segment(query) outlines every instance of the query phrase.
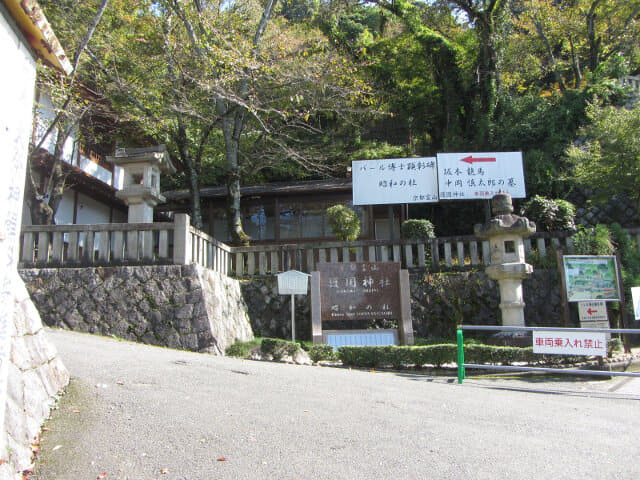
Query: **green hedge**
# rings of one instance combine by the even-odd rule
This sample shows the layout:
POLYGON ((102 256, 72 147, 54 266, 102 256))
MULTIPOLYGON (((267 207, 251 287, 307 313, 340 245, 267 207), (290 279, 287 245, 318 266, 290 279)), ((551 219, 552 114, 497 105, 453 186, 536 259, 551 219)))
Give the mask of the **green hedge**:
POLYGON ((323 344, 317 344, 311 346, 308 351, 310 359, 314 362, 325 361, 330 361, 337 360, 337 355, 333 347, 329 345, 323 344))
MULTIPOLYGON (((403 366, 413 365, 419 367, 426 365, 432 365, 438 367, 448 363, 455 363, 457 358, 457 344, 441 344, 439 345, 413 346, 343 346, 338 349, 338 357, 344 365, 370 368, 390 365, 397 368, 403 366)), ((484 364, 500 364, 507 365, 515 363, 535 363, 539 362, 552 363, 570 363, 583 361, 586 357, 576 357, 534 354, 532 347, 524 347, 496 346, 476 344, 472 344, 464 346, 465 363, 484 364)))

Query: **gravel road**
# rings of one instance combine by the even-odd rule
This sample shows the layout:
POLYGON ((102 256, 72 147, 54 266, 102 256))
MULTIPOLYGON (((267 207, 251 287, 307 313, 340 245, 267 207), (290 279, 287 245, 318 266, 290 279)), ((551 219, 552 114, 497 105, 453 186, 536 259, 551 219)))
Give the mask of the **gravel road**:
POLYGON ((73 378, 44 432, 32 480, 129 479, 133 480, 298 479, 540 479, 639 479, 640 388, 632 380, 559 381, 491 379, 468 379, 460 386, 451 378, 257 362, 164 349, 78 333, 50 330, 46 333, 58 349, 73 378))

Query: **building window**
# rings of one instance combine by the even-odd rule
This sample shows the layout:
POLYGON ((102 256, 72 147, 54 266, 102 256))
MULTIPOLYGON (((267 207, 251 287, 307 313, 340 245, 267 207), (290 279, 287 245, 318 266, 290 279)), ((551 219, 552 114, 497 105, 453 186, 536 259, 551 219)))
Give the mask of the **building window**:
POLYGON ((246 234, 253 240, 271 240, 275 239, 275 209, 273 204, 268 205, 256 205, 243 208, 243 226, 246 234))

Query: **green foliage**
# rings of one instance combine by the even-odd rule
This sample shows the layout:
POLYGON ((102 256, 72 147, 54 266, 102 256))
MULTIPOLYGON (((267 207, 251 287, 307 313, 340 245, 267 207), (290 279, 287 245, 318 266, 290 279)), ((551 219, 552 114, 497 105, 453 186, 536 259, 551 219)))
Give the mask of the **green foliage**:
POLYGON ((624 193, 634 200, 640 205, 640 189, 638 189, 637 180, 640 175, 640 119, 640 102, 630 109, 593 104, 588 107, 587 112, 589 122, 581 131, 583 141, 573 143, 566 151, 567 158, 573 167, 572 178, 595 192, 595 199, 604 201, 610 197, 624 193))
POLYGON ((572 231, 576 231, 575 218, 575 207, 569 201, 558 199, 550 199, 536 195, 522 205, 520 213, 536 223, 538 229, 549 231, 565 230, 572 231))
MULTIPOLYGON (((448 343, 435 345, 415 346, 343 346, 338 349, 338 356, 344 365, 371 368, 390 365, 396 368, 403 366, 411 366, 420 367, 426 365, 431 365, 439 369, 442 365, 455 363, 457 358, 457 345, 448 343)), ((532 364, 541 362, 548 363, 569 363, 584 360, 584 357, 578 357, 534 354, 532 347, 495 346, 465 342, 464 352, 465 356, 465 362, 480 364, 499 364, 508 365, 516 363, 532 364)))
POLYGON ((344 205, 335 205, 326 209, 326 213, 329 225, 334 235, 341 241, 351 241, 356 240, 360 232, 360 220, 357 214, 351 209, 344 205))
MULTIPOLYGON (((623 286, 626 298, 631 298, 631 288, 640 285, 640 250, 636 240, 631 238, 618 223, 614 223, 609 226, 611 237, 617 251, 620 255, 620 266, 623 286)), ((629 311, 632 310, 631 302, 628 302, 629 311)))
POLYGON ((249 355, 250 351, 261 344, 262 340, 261 338, 257 338, 250 341, 245 342, 241 341, 236 341, 226 349, 225 353, 227 356, 245 358, 249 355))
POLYGON ((613 255, 615 252, 615 248, 612 242, 610 231, 606 225, 599 224, 592 228, 588 228, 580 227, 576 233, 572 236, 573 244, 573 253, 580 255, 613 255))
POLYGON ((310 359, 314 362, 325 361, 332 361, 337 359, 337 355, 333 347, 329 345, 321 344, 317 344, 311 346, 309 350, 309 355, 310 359))
POLYGON ((401 224, 401 234, 403 239, 430 239, 435 238, 435 233, 433 224, 429 220, 423 219, 408 219, 401 224))
POLYGON ((300 350, 300 346, 296 343, 281 339, 269 338, 264 338, 261 343, 261 350, 263 354, 272 356, 275 360, 279 360, 286 356, 293 356, 300 350))

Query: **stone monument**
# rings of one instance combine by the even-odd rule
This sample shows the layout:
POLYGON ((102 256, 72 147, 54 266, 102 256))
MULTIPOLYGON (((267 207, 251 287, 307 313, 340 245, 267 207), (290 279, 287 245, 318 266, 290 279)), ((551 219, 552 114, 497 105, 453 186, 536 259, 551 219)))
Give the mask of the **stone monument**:
POLYGON ((476 235, 489 241, 490 245, 490 264, 485 271, 490 278, 498 281, 499 285, 501 302, 502 322, 503 326, 525 326, 522 280, 533 272, 533 267, 525 262, 525 252, 524 239, 536 231, 535 223, 526 218, 513 214, 513 207, 510 194, 504 193, 498 193, 492 199, 492 212, 494 216, 487 223, 475 226, 476 235))
POLYGON ((117 192, 116 196, 124 201, 128 206, 128 223, 153 223, 153 209, 158 203, 162 203, 166 200, 160 193, 160 173, 175 173, 176 169, 171 162, 165 144, 152 147, 144 148, 122 148, 116 149, 115 155, 107 157, 107 160, 118 166, 122 167, 124 171, 124 184, 122 189, 117 192))

